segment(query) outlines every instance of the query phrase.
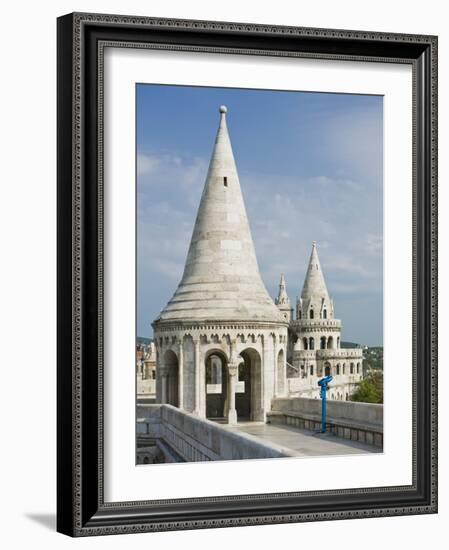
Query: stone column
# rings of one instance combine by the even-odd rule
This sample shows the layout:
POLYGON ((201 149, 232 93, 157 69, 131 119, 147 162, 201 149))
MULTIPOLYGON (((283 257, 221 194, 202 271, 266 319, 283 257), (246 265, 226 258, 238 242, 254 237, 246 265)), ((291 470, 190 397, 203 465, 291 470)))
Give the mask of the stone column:
POLYGON ((200 349, 199 356, 199 414, 201 418, 206 418, 206 378, 205 367, 204 354, 200 349))
POLYGON ((183 409, 183 378, 184 380, 183 373, 183 338, 182 336, 179 344, 179 348, 178 371, 178 405, 180 409, 183 409))
POLYGON ((156 347, 156 364, 155 375, 156 381, 155 379, 156 403, 162 403, 162 380, 161 376, 162 370, 162 354, 158 344, 156 347))
POLYGON ((194 393, 195 397, 195 401, 194 414, 199 415, 200 413, 200 393, 199 395, 200 389, 200 342, 199 338, 194 340, 195 358, 195 389, 194 393))
POLYGON ((284 386, 283 390, 283 394, 284 396, 288 396, 288 391, 287 370, 287 344, 284 344, 284 362, 282 376, 283 374, 283 386, 284 386))
POLYGON ((279 369, 278 362, 278 345, 277 338, 275 335, 274 340, 274 395, 276 398, 279 394, 278 373, 278 367, 279 369))
POLYGON ((173 386, 173 372, 170 368, 171 372, 167 373, 166 380, 167 378, 166 386, 167 384, 167 403, 172 405, 174 403, 173 386))
POLYGON ((274 371, 270 367, 273 362, 273 356, 272 337, 269 333, 264 336, 263 355, 264 384, 263 393, 263 407, 265 411, 270 410, 271 400, 274 396, 274 383, 273 378, 269 375, 274 371))
MULTIPOLYGON (((260 375, 261 379, 260 390, 261 394, 260 395, 260 409, 258 417, 258 420, 265 422, 266 418, 265 389, 266 385, 265 362, 264 351, 265 341, 265 337, 266 336, 262 335, 261 340, 262 349, 262 353, 260 359, 260 375)), ((271 400, 270 403, 271 406, 271 400)))
POLYGON ((229 376, 228 385, 228 410, 227 412, 228 424, 234 425, 237 424, 237 412, 235 406, 235 399, 236 385, 238 377, 238 363, 232 363, 234 364, 228 363, 228 372, 229 376))
POLYGON ((164 370, 161 374, 161 402, 162 404, 166 404, 168 399, 167 390, 167 378, 168 378, 167 374, 164 370))

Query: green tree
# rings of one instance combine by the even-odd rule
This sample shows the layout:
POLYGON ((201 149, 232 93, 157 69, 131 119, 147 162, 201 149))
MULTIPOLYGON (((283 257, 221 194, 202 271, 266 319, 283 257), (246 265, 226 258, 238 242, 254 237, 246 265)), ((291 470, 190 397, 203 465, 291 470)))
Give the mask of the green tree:
POLYGON ((365 379, 360 382, 356 391, 351 395, 351 401, 370 403, 383 403, 383 372, 379 370, 369 372, 365 379))

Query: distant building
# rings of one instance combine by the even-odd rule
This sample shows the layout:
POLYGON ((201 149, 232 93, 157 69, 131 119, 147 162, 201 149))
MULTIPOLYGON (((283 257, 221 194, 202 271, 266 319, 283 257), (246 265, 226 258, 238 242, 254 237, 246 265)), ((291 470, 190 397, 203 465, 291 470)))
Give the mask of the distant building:
POLYGON ((361 376, 362 350, 340 350, 340 321, 334 319, 333 305, 329 298, 314 245, 301 299, 298 303, 296 320, 286 291, 285 278, 281 277, 279 293, 275 304, 268 294, 260 275, 226 122, 226 107, 221 107, 219 127, 198 211, 182 278, 173 296, 153 324, 156 353, 156 394, 158 403, 169 403, 203 418, 224 419, 232 425, 239 419, 265 421, 273 398, 294 395, 317 396, 317 379, 326 373, 335 374, 335 383, 330 391, 330 398, 346 399, 361 376), (291 362, 288 372, 295 377, 287 379, 288 357, 291 362))
POLYGON ((156 394, 156 349, 154 344, 152 341, 149 345, 139 344, 136 347, 136 366, 137 388, 138 397, 151 397, 155 398, 156 394))

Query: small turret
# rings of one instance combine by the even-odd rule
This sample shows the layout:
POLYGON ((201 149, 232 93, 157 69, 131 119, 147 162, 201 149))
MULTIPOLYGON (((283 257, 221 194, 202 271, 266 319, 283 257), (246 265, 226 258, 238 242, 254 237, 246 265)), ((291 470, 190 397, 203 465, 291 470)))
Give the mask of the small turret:
POLYGON ((293 313, 293 309, 291 306, 290 300, 287 293, 285 279, 284 274, 281 274, 281 280, 280 278, 278 297, 275 299, 275 303, 278 307, 285 319, 289 322, 292 320, 293 313))

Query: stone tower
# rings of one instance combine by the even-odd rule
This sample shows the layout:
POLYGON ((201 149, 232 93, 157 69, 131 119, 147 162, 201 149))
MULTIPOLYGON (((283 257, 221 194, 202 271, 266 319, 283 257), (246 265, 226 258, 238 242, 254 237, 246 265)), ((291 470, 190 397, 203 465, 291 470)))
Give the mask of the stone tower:
POLYGON ((287 293, 285 279, 284 274, 281 274, 281 279, 280 279, 278 296, 275 300, 275 304, 276 304, 286 320, 289 322, 293 319, 293 309, 291 306, 290 300, 287 293))
POLYGON ((318 396, 317 379, 327 375, 332 375, 334 379, 331 392, 329 397, 333 399, 347 400, 356 387, 362 376, 362 370, 363 352, 361 348, 341 348, 341 321, 334 318, 334 306, 328 292, 318 255, 316 243, 313 242, 309 263, 301 295, 297 300, 296 315, 296 320, 290 323, 291 333, 294 337, 293 354, 293 364, 299 374, 299 379, 296 383, 296 389, 304 396, 314 397, 318 396))
POLYGON ((260 276, 256 256, 226 122, 226 106, 220 108, 220 123, 193 231, 182 278, 173 296, 153 324, 157 355, 157 398, 159 402, 172 404, 203 417, 225 419, 234 424, 238 417, 255 420, 263 420, 274 395, 284 395, 286 390, 286 367, 287 322, 268 294, 260 276))

